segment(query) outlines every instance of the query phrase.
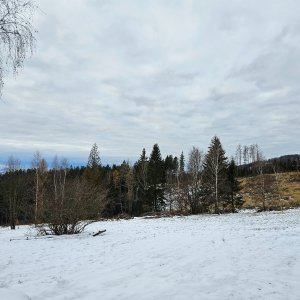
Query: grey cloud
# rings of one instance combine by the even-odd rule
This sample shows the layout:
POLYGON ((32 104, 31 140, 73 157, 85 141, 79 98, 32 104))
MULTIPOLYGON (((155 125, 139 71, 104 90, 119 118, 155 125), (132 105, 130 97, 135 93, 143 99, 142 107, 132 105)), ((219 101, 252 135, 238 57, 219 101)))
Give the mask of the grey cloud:
POLYGON ((38 42, 36 51, 16 79, 7 78, 3 96, 6 104, 0 103, 0 118, 3 130, 0 135, 0 148, 2 152, 32 153, 38 148, 47 154, 62 153, 75 157, 86 157, 92 144, 98 142, 103 156, 134 157, 140 154, 142 148, 146 147, 149 151, 154 143, 159 142, 163 155, 168 153, 179 154, 182 149, 186 153, 193 144, 205 149, 214 134, 218 134, 229 152, 233 152, 236 144, 257 142, 265 148, 268 156, 297 152, 300 147, 299 141, 294 138, 300 127, 297 115, 300 91, 298 84, 300 66, 299 47, 300 43, 298 13, 300 5, 291 0, 262 2, 257 0, 246 3, 240 0, 223 3, 216 0, 208 1, 97 1, 77 0, 70 6, 69 0, 43 0, 40 5, 43 12, 37 16, 38 42))
POLYGON ((293 86, 297 85, 297 76, 299 75, 300 59, 300 53, 299 49, 298 49, 286 46, 279 48, 275 49, 268 53, 262 55, 257 58, 249 65, 243 68, 235 74, 236 77, 240 76, 247 80, 252 82, 260 88, 263 89, 268 89, 281 88, 287 86, 293 86))

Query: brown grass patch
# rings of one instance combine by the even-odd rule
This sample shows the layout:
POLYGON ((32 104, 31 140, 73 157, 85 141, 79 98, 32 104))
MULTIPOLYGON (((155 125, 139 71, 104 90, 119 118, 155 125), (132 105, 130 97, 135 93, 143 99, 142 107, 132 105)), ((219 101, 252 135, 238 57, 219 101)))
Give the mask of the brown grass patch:
MULTIPOLYGON (((269 174, 265 175, 265 181, 266 185, 265 190, 266 205, 268 209, 275 209, 282 206, 284 208, 295 207, 300 206, 300 172, 288 172, 286 173, 279 173, 279 188, 277 187, 275 175, 273 174, 269 174)), ((239 179, 241 186, 241 193, 245 201, 244 204, 244 208, 256 208, 262 206, 262 201, 263 195, 259 187, 259 176, 253 176, 251 177, 244 177, 239 179)))

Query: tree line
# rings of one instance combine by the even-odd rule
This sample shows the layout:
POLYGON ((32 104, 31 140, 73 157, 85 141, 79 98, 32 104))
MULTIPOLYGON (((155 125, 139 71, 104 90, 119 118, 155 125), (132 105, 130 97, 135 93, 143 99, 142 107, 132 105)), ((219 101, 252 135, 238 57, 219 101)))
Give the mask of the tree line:
POLYGON ((214 136, 206 154, 194 146, 189 153, 187 163, 183 153, 178 158, 168 154, 163 160, 158 144, 155 144, 149 156, 144 148, 136 164, 132 165, 125 161, 120 165, 102 166, 98 146, 94 144, 89 155, 87 166, 74 168, 69 166, 67 159, 59 159, 55 156, 50 169, 40 153, 36 152, 32 161, 32 167, 27 170, 22 170, 18 159, 12 157, 8 158, 6 172, 0 176, 0 224, 10 224, 12 229, 20 223, 48 224, 52 232, 58 234, 80 231, 82 226, 80 221, 86 219, 92 220, 101 217, 112 217, 122 214, 133 216, 138 216, 148 213, 158 213, 162 212, 192 214, 212 212, 216 213, 234 211, 242 205, 242 199, 238 196, 239 186, 236 177, 236 166, 233 160, 229 162, 218 137, 214 136))
MULTIPOLYGON (((168 155, 163 159, 158 144, 154 145, 149 155, 143 150, 138 160, 132 165, 125 161, 121 165, 103 166, 101 162, 100 153, 97 144, 93 145, 89 155, 87 165, 83 167, 71 167, 67 159, 54 157, 50 168, 39 152, 35 152, 30 169, 22 170, 18 159, 10 157, 7 162, 6 172, 0 176, 0 225, 10 225, 13 230, 17 224, 34 224, 41 227, 41 232, 46 234, 50 232, 55 234, 76 233, 82 231, 88 223, 82 221, 119 216, 139 216, 150 213, 189 214, 236 212, 243 204, 238 176, 241 171, 234 158, 228 159, 219 138, 214 135, 206 153, 197 147, 192 147, 186 159, 183 152, 178 156, 168 155)), ((261 154, 256 154, 256 171, 262 179, 257 183, 266 185, 264 163, 261 154)))

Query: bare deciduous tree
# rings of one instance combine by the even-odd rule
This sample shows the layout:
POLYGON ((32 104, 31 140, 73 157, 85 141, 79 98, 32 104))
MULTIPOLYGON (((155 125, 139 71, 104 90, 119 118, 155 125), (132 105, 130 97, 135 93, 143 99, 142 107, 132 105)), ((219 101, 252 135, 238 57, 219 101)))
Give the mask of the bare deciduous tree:
POLYGON ((54 203, 55 201, 57 207, 59 206, 63 206, 65 198, 65 189, 67 172, 69 167, 68 160, 64 157, 59 163, 57 156, 55 156, 53 162, 52 166, 53 168, 52 173, 53 171, 53 177, 54 197, 54 203))
POLYGON ((241 144, 239 144, 236 149, 236 164, 238 165, 242 165, 242 148, 241 144))
POLYGON ((282 199, 280 183, 281 181, 278 162, 279 161, 275 160, 272 163, 272 167, 274 174, 275 178, 276 190, 277 193, 280 206, 281 211, 283 208, 283 203, 282 199))
POLYGON ((243 148, 243 162, 245 165, 249 163, 249 147, 245 145, 243 148))
POLYGON ((191 213, 198 213, 200 208, 201 211, 201 196, 200 196, 202 180, 203 162, 204 156, 203 152, 198 149, 197 147, 193 147, 191 151, 189 153, 189 157, 187 169, 191 180, 188 195, 189 203, 191 211, 191 213))
POLYGON ((36 151, 36 152, 32 161, 32 167, 35 171, 35 214, 34 212, 35 218, 35 225, 37 225, 40 220, 42 215, 43 201, 43 194, 44 190, 43 188, 47 175, 47 170, 48 168, 47 163, 45 159, 41 157, 40 151, 36 151))
MULTIPOLYGON (((17 205, 18 197, 17 193, 18 187, 18 180, 19 180, 18 176, 12 176, 10 183, 7 187, 8 196, 9 204, 9 212, 10 228, 14 230, 16 225, 17 213, 17 205)), ((10 176, 19 170, 20 170, 20 160, 12 156, 10 156, 7 162, 6 171, 10 176)))
POLYGON ((258 184, 257 188, 260 192, 262 198, 262 202, 263 210, 266 211, 266 178, 264 170, 265 168, 265 159, 263 153, 261 149, 257 148, 256 151, 256 157, 257 159, 255 163, 256 171, 258 175, 258 184))
POLYGON ((34 36, 35 32, 32 25, 32 17, 36 7, 34 1, 30 0, 0 0, 0 49, 1 53, 0 60, 0 95, 3 87, 3 75, 10 69, 16 74, 19 68, 23 66, 24 61, 27 55, 31 55, 33 51, 35 40, 34 36))
POLYGON ((82 232, 86 226, 93 222, 94 217, 101 212, 105 205, 106 191, 90 185, 86 180, 77 178, 70 178, 64 182, 64 196, 63 201, 56 201, 52 189, 48 189, 45 199, 45 204, 44 208, 45 216, 45 223, 38 226, 38 229, 41 234, 53 234, 57 235, 70 234, 76 234, 82 232))

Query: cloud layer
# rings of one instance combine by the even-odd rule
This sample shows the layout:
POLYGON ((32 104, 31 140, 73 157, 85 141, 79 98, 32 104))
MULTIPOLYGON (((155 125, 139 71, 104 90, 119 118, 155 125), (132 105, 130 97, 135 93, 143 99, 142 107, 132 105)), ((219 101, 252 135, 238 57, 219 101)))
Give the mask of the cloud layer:
POLYGON ((159 143, 163 154, 179 154, 183 150, 186 154, 193 145, 206 149, 212 136, 217 133, 229 154, 233 154, 237 144, 259 143, 268 157, 299 152, 300 106, 300 87, 298 83, 300 75, 300 23, 299 19, 300 3, 291 0, 249 1, 236 0, 228 2, 214 0, 196 1, 149 1, 131 0, 119 1, 73 0, 72 5, 66 0, 42 0, 36 16, 37 46, 34 55, 16 78, 6 77, 3 100, 0 104, 0 118, 1 122, 0 147, 1 156, 13 153, 28 155, 38 149, 49 156, 57 154, 69 157, 86 157, 93 143, 98 142, 102 156, 137 157, 144 146, 150 151, 154 143, 159 143))

